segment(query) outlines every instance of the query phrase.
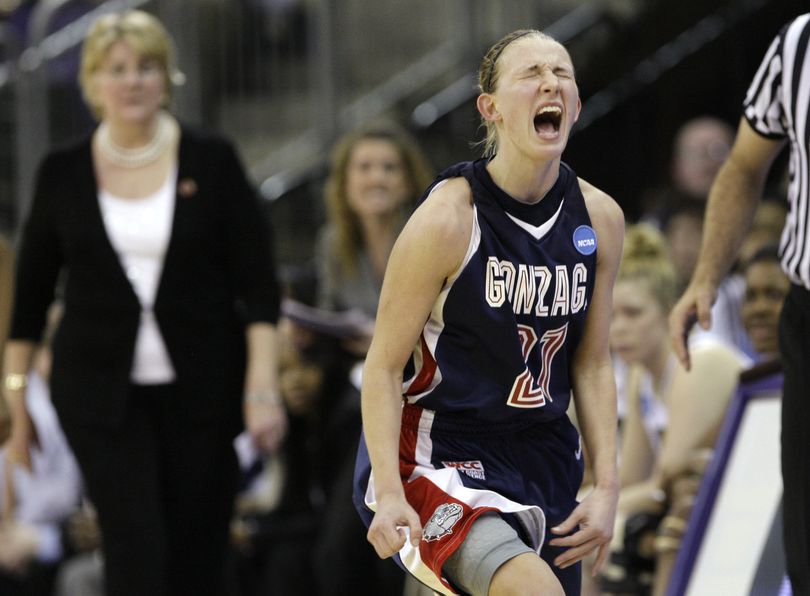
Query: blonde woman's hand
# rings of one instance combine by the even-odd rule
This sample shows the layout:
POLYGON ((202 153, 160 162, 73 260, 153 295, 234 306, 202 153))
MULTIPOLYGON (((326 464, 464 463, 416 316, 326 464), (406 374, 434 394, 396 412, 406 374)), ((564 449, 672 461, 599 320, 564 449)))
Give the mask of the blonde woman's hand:
POLYGON ((288 425, 286 411, 278 393, 270 390, 251 391, 244 398, 244 416, 246 429, 258 448, 265 453, 275 452, 281 445, 286 434, 288 425))

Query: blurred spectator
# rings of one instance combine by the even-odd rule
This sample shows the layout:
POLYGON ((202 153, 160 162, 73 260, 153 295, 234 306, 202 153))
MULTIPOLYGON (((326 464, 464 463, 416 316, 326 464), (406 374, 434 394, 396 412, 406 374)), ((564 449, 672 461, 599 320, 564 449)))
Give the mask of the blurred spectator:
POLYGON ((747 259, 742 271, 745 282, 745 293, 741 313, 742 319, 759 361, 764 361, 779 358, 779 344, 778 329, 782 306, 790 288, 790 281, 782 269, 776 245, 766 245, 761 247, 747 259))
MULTIPOLYGON (((777 191, 771 191, 770 195, 758 205, 751 227, 740 248, 737 263, 732 271, 720 284, 717 298, 712 307, 712 335, 724 341, 751 356, 755 355, 739 315, 743 299, 744 283, 738 267, 763 245, 778 243, 787 213, 785 201, 778 199, 777 191)), ((682 198, 671 205, 662 224, 672 261, 678 278, 679 292, 684 290, 694 270, 702 241, 704 204, 682 198)), ((694 330, 695 336, 703 333, 702 327, 694 330)))
POLYGON ((690 373, 678 366, 670 346, 667 321, 669 310, 677 297, 676 275, 661 235, 651 226, 640 224, 628 229, 623 260, 614 290, 614 316, 611 340, 615 353, 629 364, 628 391, 628 412, 622 427, 621 448, 621 490, 611 562, 603 572, 603 587, 606 592, 643 594, 652 589, 655 594, 664 594, 674 558, 674 546, 679 540, 688 513, 679 497, 682 485, 675 490, 674 479, 684 472, 702 469, 701 449, 712 446, 728 401, 736 387, 739 373, 749 361, 743 354, 707 334, 693 340, 693 366, 690 373), (668 532, 668 540, 657 543, 640 541, 639 536, 668 532), (662 518, 668 513, 673 515, 667 527, 658 528, 662 518), (670 526, 678 525, 677 534, 670 526))
POLYGON ((355 348, 360 338, 370 334, 369 327, 373 320, 357 309, 337 312, 309 309, 303 304, 285 300, 281 309, 290 323, 288 328, 300 348, 305 348, 321 333, 335 338, 345 353, 350 353, 350 360, 356 362, 349 373, 348 384, 342 386, 346 392, 340 403, 339 414, 331 424, 335 438, 332 442, 340 445, 341 460, 334 473, 332 485, 324 506, 322 526, 313 549, 315 575, 317 583, 317 593, 322 596, 400 594, 407 579, 402 571, 392 560, 379 560, 366 537, 366 529, 354 511, 351 498, 355 459, 360 433, 360 389, 362 361, 358 361, 355 348))
MULTIPOLYGON (((293 313, 281 321, 282 339, 280 370, 280 389, 289 418, 289 432, 279 453, 266 456, 258 456, 241 446, 245 485, 237 500, 237 516, 232 526, 232 536, 238 552, 235 565, 235 593, 245 596, 268 594, 283 596, 322 594, 318 584, 321 568, 329 563, 314 556, 314 546, 333 520, 328 519, 326 512, 330 500, 349 499, 349 493, 339 494, 334 491, 345 461, 353 461, 360 426, 358 397, 349 383, 349 370, 355 358, 341 348, 339 338, 322 330, 332 331, 324 321, 317 320, 323 314, 328 320, 330 313, 300 310, 304 306, 287 300, 284 311, 293 313), (302 326, 312 332, 307 336, 294 330, 302 326)), ((329 578, 332 583, 340 578, 329 578)))
MULTIPOLYGON (((692 275, 700 248, 702 239, 704 203, 687 199, 681 194, 679 199, 671 205, 661 223, 666 238, 670 256, 677 276, 678 293, 682 292, 692 275)), ((750 347, 739 316, 739 311, 744 288, 740 276, 730 275, 723 281, 718 292, 718 298, 713 307, 712 311, 715 324, 712 329, 713 336, 749 354, 750 347)))
MULTIPOLYGON (((665 595, 677 552, 686 529, 703 474, 708 463, 732 393, 726 392, 727 382, 719 387, 716 375, 726 376, 734 367, 733 361, 722 359, 716 348, 705 348, 705 338, 692 344, 693 364, 691 372, 685 373, 683 368, 677 367, 670 395, 670 414, 653 475, 657 480, 630 487, 624 491, 620 506, 627 517, 624 535, 624 561, 644 568, 651 551, 655 554, 653 595, 665 595)), ((781 268, 776 245, 769 245, 759 248, 742 267, 745 291, 741 312, 742 320, 760 362, 779 358, 778 333, 782 306, 790 288, 790 281, 781 268)), ((751 362, 740 359, 747 367, 751 362)))
MULTIPOLYGON (((613 315, 610 332, 611 347, 614 355, 626 366, 625 388, 628 400, 626 420, 630 418, 631 410, 641 404, 646 447, 622 458, 620 471, 623 485, 631 484, 649 475, 653 455, 657 451, 667 420, 665 398, 675 362, 670 352, 666 317, 677 293, 676 276, 661 234, 647 224, 638 224, 627 228, 623 257, 614 291, 613 315)), ((623 424, 622 435, 627 432, 623 424)))
POLYGON ((4 395, 10 406, 13 429, 6 445, 9 460, 28 469, 36 438, 23 397, 34 349, 57 286, 63 282, 64 312, 53 347, 52 396, 61 424, 79 463, 103 533, 105 586, 109 596, 220 594, 224 588, 224 558, 239 470, 231 441, 244 424, 259 447, 271 451, 280 443, 287 420, 277 391, 275 329, 279 302, 268 233, 257 198, 230 143, 214 135, 182 125, 168 111, 177 74, 170 35, 155 17, 141 10, 101 16, 92 24, 82 45, 81 85, 89 106, 101 122, 93 134, 47 155, 39 168, 31 210, 23 231, 18 261, 11 337, 5 349, 4 395))
POLYGON ((85 502, 68 519, 63 529, 68 556, 61 565, 55 581, 54 596, 105 596, 103 559, 100 529, 95 511, 89 503, 85 502))
POLYGON ((734 129, 727 123, 717 118, 709 116, 701 116, 688 121, 679 128, 675 136, 671 166, 671 179, 673 187, 693 199, 705 202, 715 176, 728 156, 734 137, 734 129))
POLYGON ((320 233, 316 249, 316 261, 319 268, 320 288, 318 306, 331 310, 359 309, 371 318, 375 316, 383 277, 391 249, 416 199, 431 180, 431 172, 425 157, 410 135, 393 124, 375 124, 348 134, 339 141, 333 151, 331 169, 325 188, 325 197, 328 209, 328 221, 320 233))
POLYGON ((665 236, 671 260, 677 276, 679 291, 683 289, 690 278, 696 263, 701 241, 705 203, 694 201, 682 194, 672 195, 673 200, 660 223, 665 236))
MULTIPOLYGON (((360 310, 371 323, 364 326, 364 335, 344 343, 355 354, 364 357, 371 339, 383 279, 390 252, 418 196, 431 183, 432 173, 426 157, 411 136, 392 122, 373 124, 346 134, 333 149, 331 168, 325 189, 328 219, 318 238, 315 255, 319 273, 318 305, 324 309, 340 311, 360 310)), ((316 546, 316 556, 320 563, 318 573, 320 593, 324 595, 402 593, 405 577, 403 573, 391 560, 379 560, 365 537, 366 531, 350 504, 355 458, 344 459, 335 489, 336 498, 328 504, 324 529, 316 546)), ((357 400, 357 428, 353 437, 355 449, 359 435, 359 397, 360 375, 357 367, 354 388, 357 400)))
POLYGON ((668 184, 663 188, 655 189, 642 199, 642 220, 660 227, 668 212, 674 205, 682 200, 697 201, 704 207, 713 180, 728 155, 734 136, 733 128, 725 122, 712 116, 700 116, 685 122, 676 132, 673 143, 668 184))

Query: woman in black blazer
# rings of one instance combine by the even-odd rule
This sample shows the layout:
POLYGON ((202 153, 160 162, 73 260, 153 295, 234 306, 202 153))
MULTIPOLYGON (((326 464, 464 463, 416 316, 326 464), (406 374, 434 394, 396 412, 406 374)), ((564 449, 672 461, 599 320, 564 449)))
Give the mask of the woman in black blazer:
POLYGON ((170 36, 155 18, 139 10, 99 18, 84 41, 80 79, 86 99, 101 123, 91 137, 72 147, 50 153, 40 166, 32 209, 23 232, 18 264, 11 338, 6 350, 3 391, 12 413, 12 434, 7 444, 12 460, 29 467, 29 448, 37 441, 22 400, 33 349, 41 336, 47 309, 59 284, 65 312, 53 342, 52 397, 99 515, 104 545, 107 595, 220 594, 231 510, 238 472, 231 441, 244 422, 260 448, 271 451, 279 444, 287 422, 277 394, 275 330, 279 302, 268 236, 257 201, 230 143, 183 127, 166 110, 175 78, 170 36))

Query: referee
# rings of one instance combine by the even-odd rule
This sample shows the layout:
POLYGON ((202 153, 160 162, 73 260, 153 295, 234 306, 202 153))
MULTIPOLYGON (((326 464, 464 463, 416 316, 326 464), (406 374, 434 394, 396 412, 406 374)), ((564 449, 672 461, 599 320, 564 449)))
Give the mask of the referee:
POLYGON ((690 365, 685 336, 696 319, 704 329, 710 326, 710 307, 716 297, 719 284, 730 268, 750 225, 772 163, 786 143, 790 144, 789 212, 780 243, 780 263, 793 284, 783 307, 780 325, 780 344, 784 373, 782 416, 782 471, 784 487, 784 542, 788 572, 795 594, 810 595, 810 441, 807 436, 810 425, 810 262, 810 128, 807 121, 810 104, 810 13, 805 13, 785 25, 771 44, 749 88, 744 103, 744 112, 730 156, 717 175, 709 196, 701 252, 691 282, 670 315, 670 329, 675 351, 687 370, 690 365))

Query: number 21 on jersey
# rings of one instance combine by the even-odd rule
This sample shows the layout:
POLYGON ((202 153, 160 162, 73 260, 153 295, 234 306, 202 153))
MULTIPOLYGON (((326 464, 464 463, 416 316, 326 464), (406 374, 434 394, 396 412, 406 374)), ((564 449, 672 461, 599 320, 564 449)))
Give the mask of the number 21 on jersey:
POLYGON ((567 333, 567 323, 561 327, 545 331, 539 340, 540 360, 540 370, 539 375, 536 379, 528 367, 528 358, 534 348, 538 343, 538 337, 536 331, 530 326, 519 324, 517 326, 524 360, 527 364, 523 372, 516 377, 507 400, 507 405, 520 408, 539 408, 552 401, 549 389, 552 360, 564 344, 567 333))

